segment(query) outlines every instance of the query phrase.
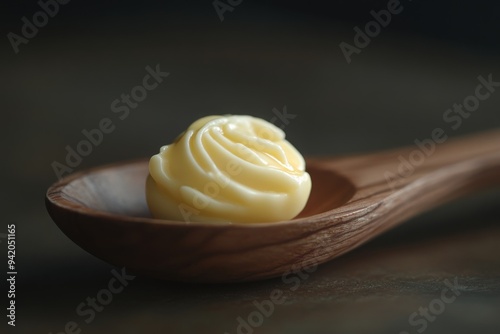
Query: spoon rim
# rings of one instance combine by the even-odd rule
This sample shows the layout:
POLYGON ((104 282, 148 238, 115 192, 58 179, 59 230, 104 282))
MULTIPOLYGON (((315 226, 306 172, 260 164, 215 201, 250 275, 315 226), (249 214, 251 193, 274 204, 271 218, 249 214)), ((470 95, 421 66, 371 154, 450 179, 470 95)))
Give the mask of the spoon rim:
MULTIPOLYGON (((149 217, 132 216, 104 211, 92 208, 81 203, 67 198, 61 195, 65 187, 74 181, 80 179, 85 176, 100 171, 108 170, 122 166, 128 166, 136 164, 142 164, 148 161, 148 158, 136 158, 138 159, 125 160, 92 167, 73 173, 62 178, 50 185, 46 192, 45 198, 48 205, 56 206, 61 209, 79 214, 85 216, 128 223, 144 223, 176 227, 181 227, 190 226, 202 228, 208 227, 213 228, 235 227, 236 228, 261 228, 302 224, 310 222, 314 218, 315 222, 325 217, 331 217, 334 212, 338 209, 344 207, 347 203, 335 208, 309 216, 273 222, 257 222, 253 223, 231 222, 207 222, 171 220, 149 217)), ((314 159, 318 157, 311 157, 305 159, 307 168, 307 160, 314 159)))

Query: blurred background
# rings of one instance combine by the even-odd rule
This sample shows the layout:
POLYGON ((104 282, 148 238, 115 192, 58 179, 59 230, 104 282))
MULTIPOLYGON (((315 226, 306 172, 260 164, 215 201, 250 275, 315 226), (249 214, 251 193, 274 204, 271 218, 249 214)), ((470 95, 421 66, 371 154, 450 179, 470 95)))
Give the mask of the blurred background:
MULTIPOLYGON (((280 279, 244 284, 207 286, 164 282, 138 277, 87 325, 75 312, 76 306, 108 285, 113 267, 84 252, 63 235, 45 212, 44 198, 47 187, 57 180, 53 162, 65 163, 68 145, 73 148, 84 138, 82 131, 96 129, 103 118, 109 118, 115 127, 73 170, 119 161, 151 156, 200 116, 215 114, 251 114, 283 126, 289 140, 305 155, 338 155, 384 149, 412 143, 416 139, 427 139, 434 128, 441 127, 452 137, 500 127, 500 92, 494 92, 455 130, 442 119, 445 111, 474 93, 480 75, 500 82, 500 21, 498 17, 500 3, 492 1, 332 1, 225 0, 217 1, 70 1, 64 4, 51 1, 7 1, 3 3, 1 58, 2 130, 1 199, 5 234, 9 223, 17 225, 17 327, 0 324, 10 332, 29 333, 60 333, 69 321, 77 321, 83 333, 158 333, 237 333, 237 316, 245 317, 254 310, 253 300, 264 300, 274 288, 287 289, 280 279), (148 67, 170 73, 156 87, 127 107, 122 95, 139 94, 148 67), (373 32, 361 46, 355 27, 365 32, 365 25, 388 6, 394 10, 389 23, 373 32), (357 50, 347 57, 340 46, 348 44, 357 50), (293 118, 279 118, 285 111, 293 118), (28 28, 35 21, 40 27, 28 28)), ((445 206, 415 218, 352 253, 324 265, 287 298, 253 333, 415 333, 424 327, 409 324, 409 316, 440 296, 444 279, 457 280, 465 287, 460 296, 422 330, 428 333, 464 333, 479 329, 483 333, 499 333, 500 263, 499 254, 500 226, 499 190, 493 190, 445 206)), ((6 252, 4 234, 0 248, 6 252)))

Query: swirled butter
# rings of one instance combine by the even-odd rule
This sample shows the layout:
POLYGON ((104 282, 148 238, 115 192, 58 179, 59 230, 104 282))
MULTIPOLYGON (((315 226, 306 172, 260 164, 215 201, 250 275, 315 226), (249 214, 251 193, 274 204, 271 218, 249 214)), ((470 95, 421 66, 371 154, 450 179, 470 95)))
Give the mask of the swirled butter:
POLYGON ((293 218, 304 208, 311 190, 311 178, 305 170, 305 161, 301 155, 285 138, 284 132, 274 125, 261 119, 249 116, 237 115, 207 116, 196 121, 171 144, 161 147, 160 152, 151 158, 149 164, 149 176, 146 183, 146 200, 154 218, 186 221, 251 223, 281 221, 293 218))

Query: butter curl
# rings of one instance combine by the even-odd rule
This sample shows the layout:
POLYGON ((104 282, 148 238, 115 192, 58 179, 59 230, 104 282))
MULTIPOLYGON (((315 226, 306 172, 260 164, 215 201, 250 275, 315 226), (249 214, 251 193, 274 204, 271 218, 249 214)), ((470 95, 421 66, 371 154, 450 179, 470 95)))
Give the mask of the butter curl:
POLYGON ((208 116, 196 121, 171 144, 161 147, 160 152, 150 159, 149 168, 150 174, 146 183, 146 198, 152 215, 156 218, 185 221, 250 223, 281 221, 293 218, 304 208, 311 190, 311 178, 305 170, 305 161, 301 155, 285 138, 284 132, 274 125, 261 119, 249 116, 229 115, 227 116, 208 116))

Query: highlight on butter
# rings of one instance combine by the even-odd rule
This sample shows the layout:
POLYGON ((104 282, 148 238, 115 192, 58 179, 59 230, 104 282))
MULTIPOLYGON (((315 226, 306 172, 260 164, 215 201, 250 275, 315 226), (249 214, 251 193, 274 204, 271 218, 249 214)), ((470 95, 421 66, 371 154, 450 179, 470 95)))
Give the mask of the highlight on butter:
POLYGON ((301 155, 285 138, 284 132, 273 124, 256 117, 239 115, 226 115, 224 116, 207 116, 196 121, 171 144, 161 147, 160 152, 152 157, 149 164, 149 175, 146 184, 146 199, 153 217, 164 219, 186 221, 252 223, 282 221, 293 218, 304 208, 311 190, 311 178, 305 170, 305 161, 301 155))

